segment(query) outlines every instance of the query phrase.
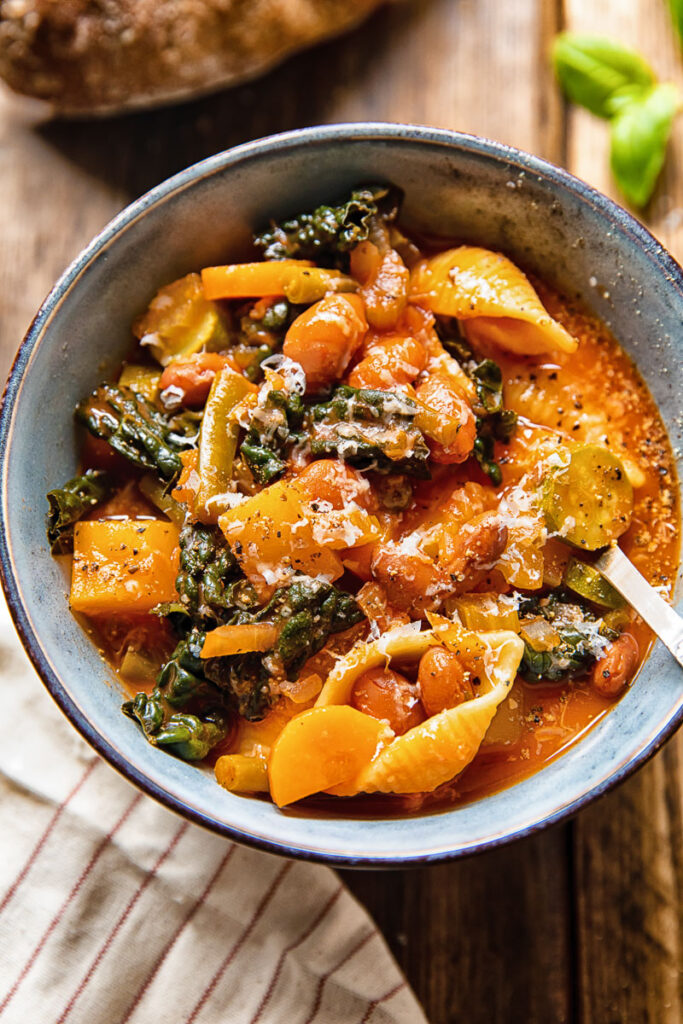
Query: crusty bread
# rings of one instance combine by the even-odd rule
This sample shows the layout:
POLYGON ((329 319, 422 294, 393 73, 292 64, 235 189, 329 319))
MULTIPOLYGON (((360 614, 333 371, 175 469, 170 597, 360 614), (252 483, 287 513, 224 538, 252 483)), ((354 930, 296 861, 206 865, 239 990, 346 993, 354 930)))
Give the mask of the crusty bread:
POLYGON ((350 27, 379 5, 383 0, 0 0, 0 76, 17 92, 49 101, 57 112, 64 114, 99 114, 181 100, 257 75, 298 49, 350 27))

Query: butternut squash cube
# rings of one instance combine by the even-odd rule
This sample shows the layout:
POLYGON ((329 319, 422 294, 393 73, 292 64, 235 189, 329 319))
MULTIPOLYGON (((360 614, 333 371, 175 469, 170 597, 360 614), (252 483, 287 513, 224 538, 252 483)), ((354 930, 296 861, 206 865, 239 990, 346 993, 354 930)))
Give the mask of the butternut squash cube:
POLYGON ((291 569, 313 576, 322 575, 331 581, 339 578, 344 570, 339 556, 315 540, 313 531, 315 516, 296 486, 289 481, 279 481, 265 488, 219 517, 218 523, 247 577, 256 585, 266 582, 275 582, 285 572, 291 569))
POLYGON ((83 521, 77 524, 74 533, 74 553, 70 602, 73 610, 89 615, 128 613, 146 613, 159 603, 173 600, 176 596, 175 580, 178 572, 179 552, 177 527, 171 522, 129 519, 117 520, 83 521))

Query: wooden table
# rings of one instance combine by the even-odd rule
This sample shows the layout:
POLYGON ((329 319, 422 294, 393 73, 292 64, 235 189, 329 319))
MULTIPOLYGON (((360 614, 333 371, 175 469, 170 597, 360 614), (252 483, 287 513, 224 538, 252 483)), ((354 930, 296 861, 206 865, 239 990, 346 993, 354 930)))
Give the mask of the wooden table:
MULTIPOLYGON (((43 123, 31 109, 3 93, 0 97, 0 372, 4 372, 37 305, 65 265, 103 224, 127 202, 177 170, 222 148, 273 132, 323 122, 366 119, 411 121, 466 130, 508 142, 554 160, 611 194, 605 125, 581 111, 567 109, 554 85, 547 61, 550 39, 562 28, 609 34, 642 50, 662 77, 683 79, 682 67, 663 0, 419 0, 411 5, 384 10, 353 34, 298 57, 260 81, 186 106, 96 123, 43 123)), ((507 848, 463 862, 412 872, 344 874, 347 882, 374 915, 433 1022, 556 1024, 572 1020, 602 1024, 679 1024, 683 1019, 682 945, 683 941, 683 745, 680 736, 631 780, 565 825, 507 848)), ((647 223, 680 259, 683 250, 683 134, 680 123, 647 223)))

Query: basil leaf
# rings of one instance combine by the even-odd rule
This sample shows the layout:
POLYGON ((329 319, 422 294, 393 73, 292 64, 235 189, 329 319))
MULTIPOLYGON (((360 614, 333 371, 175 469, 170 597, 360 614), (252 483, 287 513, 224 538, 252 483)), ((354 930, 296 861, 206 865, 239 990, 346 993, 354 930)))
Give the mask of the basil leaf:
POLYGON ((665 159, 667 145, 680 99, 677 87, 671 83, 654 86, 642 97, 630 103, 614 118, 611 128, 611 164, 613 173, 619 187, 630 203, 636 207, 644 207, 651 197, 665 159))
POLYGON ((655 77, 649 65, 636 53, 608 39, 563 32, 556 38, 553 47, 553 58, 556 75, 565 93, 572 102, 579 104, 600 117, 611 118, 625 105, 643 95, 655 82, 655 77))
POLYGON ((670 9, 672 18, 680 39, 683 41, 683 0, 669 0, 670 9))

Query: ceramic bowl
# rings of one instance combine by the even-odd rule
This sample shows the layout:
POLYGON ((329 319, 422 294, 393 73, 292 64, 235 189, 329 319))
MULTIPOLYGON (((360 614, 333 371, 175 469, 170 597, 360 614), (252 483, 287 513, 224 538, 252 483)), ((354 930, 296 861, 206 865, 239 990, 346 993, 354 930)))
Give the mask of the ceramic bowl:
POLYGON ((274 852, 348 865, 392 866, 441 860, 480 851, 530 833, 570 815, 641 765, 674 732, 683 717, 683 679, 669 654, 657 643, 634 685, 607 716, 567 752, 534 776, 471 804, 415 818, 365 820, 283 813, 266 801, 228 794, 211 775, 152 748, 120 710, 121 688, 69 611, 63 568, 51 557, 44 533, 45 493, 75 473, 78 447, 72 412, 77 400, 115 370, 130 346, 130 324, 159 286, 201 266, 244 256, 253 227, 341 194, 361 181, 390 180, 405 189, 404 222, 501 250, 566 293, 580 298, 609 325, 639 366, 659 404, 675 449, 680 441, 683 276, 680 267, 629 214, 585 184, 540 159, 487 140, 446 131, 400 125, 356 124, 314 128, 263 139, 214 156, 173 177, 122 211, 80 255, 50 293, 23 342, 9 379, 0 424, 2 463, 2 571, 10 609, 27 650, 50 693, 83 736, 132 782, 171 808, 214 831, 274 852))

